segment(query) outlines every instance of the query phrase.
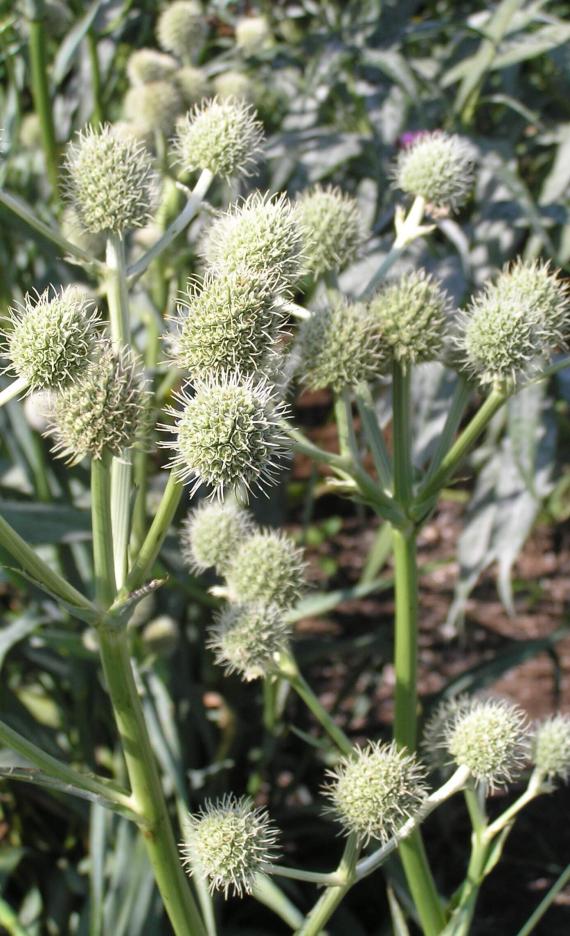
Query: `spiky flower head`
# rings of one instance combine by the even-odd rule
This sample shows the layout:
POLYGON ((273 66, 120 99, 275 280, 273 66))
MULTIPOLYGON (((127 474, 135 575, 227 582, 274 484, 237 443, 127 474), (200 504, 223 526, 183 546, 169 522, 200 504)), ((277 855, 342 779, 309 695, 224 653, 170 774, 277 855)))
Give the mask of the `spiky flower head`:
POLYGON ((261 370, 269 355, 275 352, 276 343, 283 333, 283 314, 277 299, 279 291, 275 282, 270 276, 243 269, 207 273, 200 285, 189 282, 186 292, 177 304, 176 332, 171 341, 172 355, 178 367, 189 372, 192 378, 202 378, 225 371, 239 370, 243 375, 261 370))
POLYGON ((491 789, 507 785, 522 770, 528 754, 526 715, 519 707, 507 701, 498 699, 472 700, 465 707, 461 707, 445 724, 444 743, 448 754, 456 766, 466 766, 476 781, 485 784, 491 789))
POLYGON ((570 780, 570 716, 560 714, 549 717, 537 725, 534 730, 531 745, 531 760, 537 770, 542 776, 551 781, 560 780, 565 783, 570 780))
POLYGON ((160 15, 157 24, 156 33, 159 45, 164 50, 182 58, 186 57, 197 50, 206 35, 207 23, 201 4, 195 0, 176 0, 164 9, 160 15))
POLYGON ((271 198, 256 192, 240 204, 234 204, 229 211, 218 216, 210 226, 203 245, 203 255, 206 262, 217 271, 225 267, 231 270, 247 267, 260 273, 266 272, 274 275, 284 282, 292 284, 299 278, 304 269, 303 248, 303 235, 296 211, 284 194, 271 198))
POLYGON ((250 77, 244 73, 233 69, 221 72, 213 78, 213 86, 217 97, 222 100, 233 99, 238 99, 244 102, 255 103, 257 96, 257 87, 250 77))
POLYGON ((305 564, 302 550, 296 547, 292 539, 280 531, 267 529, 254 531, 242 544, 227 569, 226 577, 231 599, 239 603, 254 603, 273 604, 281 608, 286 609, 295 604, 305 588, 305 564))
POLYGON ((421 746, 424 759, 432 768, 448 774, 453 766, 450 762, 446 746, 446 734, 450 725, 457 716, 462 712, 468 711, 471 705, 471 699, 466 695, 448 698, 440 702, 432 713, 424 726, 421 746))
POLYGON ((199 102, 207 95, 208 83, 207 75, 199 68, 192 65, 187 65, 179 69, 176 74, 175 79, 177 85, 187 106, 193 105, 199 102))
POLYGON ((381 329, 383 340, 391 356, 404 367, 408 365, 439 359, 443 351, 450 308, 450 300, 437 281, 421 269, 404 275, 396 282, 386 285, 370 302, 370 312, 376 319, 381 329))
POLYGON ((228 606, 223 610, 210 630, 210 635, 207 645, 215 654, 216 663, 223 665, 228 673, 236 672, 246 681, 264 678, 274 670, 276 655, 285 650, 292 633, 292 625, 285 619, 282 608, 272 604, 256 603, 228 606))
POLYGON ((507 383, 515 385, 528 377, 541 359, 547 358, 554 347, 563 343, 570 328, 569 291, 550 270, 548 264, 519 262, 503 270, 496 281, 474 297, 463 319, 461 334, 457 341, 467 367, 483 383, 507 383))
POLYGON ((183 862, 189 874, 200 876, 206 880, 211 893, 221 891, 226 899, 230 893, 239 897, 252 892, 257 877, 266 864, 273 863, 278 857, 277 845, 279 834, 265 808, 256 808, 249 797, 240 797, 230 794, 215 802, 207 801, 197 814, 187 816, 183 826, 183 841, 180 847, 183 862))
POLYGON ((94 351, 99 339, 97 328, 99 319, 92 302, 82 289, 71 286, 58 291, 49 289, 35 296, 26 295, 23 305, 10 309, 10 327, 5 335, 7 343, 6 353, 13 371, 26 381, 29 390, 59 389, 80 377, 94 351))
POLYGON ((418 136, 410 146, 400 152, 394 172, 396 186, 401 190, 415 197, 419 196, 434 207, 457 209, 465 202, 471 190, 474 177, 474 164, 472 148, 464 138, 439 131, 418 136))
POLYGON ((66 167, 68 176, 67 189, 68 195, 84 228, 91 233, 100 232, 122 234, 131 229, 143 227, 150 219, 155 200, 156 180, 150 155, 143 145, 133 136, 116 134, 112 126, 106 125, 97 130, 90 128, 79 133, 76 141, 67 147, 66 167))
POLYGON ((236 44, 247 53, 254 54, 270 44, 271 40, 271 32, 269 24, 265 16, 258 15, 256 16, 249 16, 240 18, 237 22, 235 28, 235 32, 236 44))
POLYGON ((192 496, 203 483, 211 488, 213 494, 223 498, 225 491, 233 491, 241 499, 245 499, 250 488, 255 487, 261 489, 276 482, 276 468, 287 453, 287 440, 279 425, 287 409, 264 378, 249 376, 243 377, 236 372, 231 374, 226 373, 193 382, 193 395, 188 387, 175 397, 183 409, 167 411, 176 418, 175 441, 164 443, 176 451, 171 462, 174 472, 182 481, 193 481, 192 496))
POLYGON ((141 365, 133 353, 127 349, 117 351, 105 344, 95 359, 89 364, 81 378, 62 391, 55 400, 49 434, 55 437, 54 453, 74 464, 86 456, 100 460, 106 451, 117 456, 140 440, 145 429, 148 416, 148 393, 141 365))
POLYGON ((160 81, 172 80, 178 69, 178 63, 174 57, 151 48, 142 48, 131 53, 127 63, 127 74, 130 82, 134 85, 145 84, 160 81))
POLYGON ((185 561, 194 570, 201 572, 213 567, 218 574, 223 575, 242 542, 253 532, 254 524, 252 517, 248 512, 230 501, 203 501, 190 512, 182 525, 181 534, 182 553, 185 561))
POLYGON ((419 811, 427 796, 427 789, 425 785, 426 769, 412 755, 390 743, 368 742, 365 747, 356 746, 351 754, 342 758, 335 768, 326 772, 330 780, 324 789, 325 794, 332 804, 326 810, 336 817, 346 835, 355 834, 363 847, 372 839, 387 842, 405 822, 419 811))
POLYGON ((217 175, 228 178, 235 175, 247 175, 257 159, 263 136, 263 129, 252 108, 235 97, 224 101, 215 99, 196 106, 178 125, 176 147, 178 161, 182 169, 187 172, 206 169, 217 175))
POLYGON ((135 85, 129 89, 125 98, 124 106, 125 116, 134 125, 136 129, 145 134, 151 134, 156 131, 168 136, 173 132, 177 118, 183 109, 183 102, 182 97, 176 85, 172 81, 158 80, 143 84, 135 85))
POLYGON ((296 203, 300 223, 303 229, 305 240, 304 250, 307 270, 315 276, 319 276, 326 272, 342 270, 353 261, 358 251, 362 238, 359 210, 356 200, 342 192, 339 188, 332 186, 324 188, 319 184, 300 196, 296 203))
POLYGON ((377 319, 363 303, 349 301, 339 295, 331 300, 328 306, 313 313, 302 325, 298 338, 299 362, 298 369, 303 383, 308 389, 315 390, 329 388, 337 392, 344 388, 377 379, 385 362, 385 349, 377 319))

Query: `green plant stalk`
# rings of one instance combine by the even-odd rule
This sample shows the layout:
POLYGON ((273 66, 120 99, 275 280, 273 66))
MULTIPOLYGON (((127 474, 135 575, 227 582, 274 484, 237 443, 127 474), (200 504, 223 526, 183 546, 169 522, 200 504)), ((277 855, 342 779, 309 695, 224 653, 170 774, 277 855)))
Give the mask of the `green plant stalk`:
POLYGON ((471 393, 471 386, 463 376, 459 375, 445 422, 427 472, 422 484, 427 484, 439 468, 443 460, 452 446, 471 393))
POLYGON ((354 432, 350 401, 348 392, 346 389, 336 396, 334 406, 334 411, 338 434, 339 448, 341 456, 352 461, 353 464, 359 464, 359 454, 354 432))
POLYGON ((29 48, 32 95, 34 103, 34 108, 39 119, 42 143, 46 165, 46 173, 53 191, 57 193, 59 179, 57 145, 53 119, 52 103, 50 97, 50 87, 47 64, 46 41, 46 32, 44 18, 44 5, 43 0, 34 0, 32 7, 32 15, 29 21, 29 48))
POLYGON ((383 435, 376 416, 372 395, 368 385, 363 385, 358 388, 355 397, 364 432, 373 460, 380 484, 384 489, 390 491, 392 484, 392 468, 383 435))
POLYGON ((358 584, 362 586, 365 586, 376 581, 379 572, 385 565, 392 552, 392 528, 389 523, 384 522, 380 524, 371 548, 368 553, 358 584))
POLYGON ((253 887, 252 895, 257 901, 270 909, 293 929, 297 929, 303 922, 303 915, 286 896, 280 888, 268 877, 264 874, 258 874, 253 887))
POLYGON ((10 936, 30 936, 30 931, 21 925, 15 912, 6 901, 0 898, 0 925, 6 932, 10 936))
POLYGON ((97 37, 92 28, 87 32, 86 41, 89 58, 91 73, 91 86, 93 98, 92 118, 92 122, 95 126, 100 125, 104 122, 104 114, 102 100, 102 90, 101 73, 97 46, 98 42, 97 37))
POLYGON ((171 472, 157 512, 130 571, 120 597, 124 599, 131 592, 143 585, 148 577, 173 520, 182 495, 183 483, 171 472))
POLYGON ((368 299, 374 292, 376 288, 400 257, 406 247, 419 237, 433 230, 433 226, 422 224, 426 205, 425 199, 420 196, 416 196, 407 215, 406 215, 401 207, 396 210, 395 221, 396 236, 393 245, 379 267, 370 280, 362 293, 358 298, 362 300, 368 299))
POLYGON ((351 754, 353 746, 346 734, 341 730, 324 708, 300 672, 293 656, 289 653, 282 652, 279 656, 278 669, 279 674, 287 680, 291 686, 305 703, 309 709, 335 744, 343 754, 351 754))
POLYGON ((297 932, 297 936, 319 936, 322 932, 325 925, 338 907, 354 882, 355 869, 359 851, 355 835, 349 835, 338 869, 338 875, 344 878, 344 883, 328 887, 314 906, 297 932))
POLYGON ((112 523, 110 503, 111 493, 111 459, 106 453, 102 459, 91 459, 91 504, 96 601, 101 608, 108 608, 113 603, 116 593, 115 573, 111 543, 112 531, 112 523))
POLYGON ((18 377, 0 392, 0 408, 25 391, 28 385, 26 378, 18 377))
POLYGON ((557 896, 570 880, 570 863, 561 874, 557 880, 547 893, 543 899, 516 936, 528 936, 535 931, 536 927, 557 896))

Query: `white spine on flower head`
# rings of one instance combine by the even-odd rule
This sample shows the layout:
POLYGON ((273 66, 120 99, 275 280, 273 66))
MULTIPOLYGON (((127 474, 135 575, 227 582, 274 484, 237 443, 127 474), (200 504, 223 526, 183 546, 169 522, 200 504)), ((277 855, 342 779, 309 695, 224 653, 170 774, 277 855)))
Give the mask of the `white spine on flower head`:
POLYGON ((238 175, 248 175, 258 159, 263 138, 263 129, 252 107, 236 98, 224 100, 215 99, 196 105, 177 126, 176 150, 178 163, 183 171, 206 170, 226 178, 238 175))

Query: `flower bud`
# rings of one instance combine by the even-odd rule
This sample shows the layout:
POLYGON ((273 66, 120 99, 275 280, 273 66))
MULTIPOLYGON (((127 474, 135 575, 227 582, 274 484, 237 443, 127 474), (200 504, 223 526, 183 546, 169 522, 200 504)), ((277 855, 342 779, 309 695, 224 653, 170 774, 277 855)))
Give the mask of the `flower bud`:
POLYGON ((227 673, 236 672, 246 681, 264 678, 275 669, 275 656, 286 649, 292 632, 292 625, 285 620, 282 609, 275 605, 258 603, 229 606, 222 611, 211 629, 207 646, 214 651, 216 663, 225 667, 227 673))
POLYGON ((231 270, 245 267, 260 273, 267 272, 288 284, 293 284, 303 272, 303 235, 296 211, 284 195, 269 198, 258 193, 254 193, 241 204, 232 206, 229 211, 221 215, 211 224, 203 245, 203 256, 208 265, 217 271, 225 267, 231 270))
POLYGON ((150 155, 144 147, 134 136, 117 134, 109 124, 97 130, 89 129, 79 134, 76 142, 68 145, 66 165, 68 177, 67 189, 69 197, 84 228, 91 233, 100 232, 122 234, 130 229, 143 227, 150 219, 155 199, 155 176, 150 155))
POLYGON ((471 699, 468 706, 462 707, 446 723, 444 740, 445 746, 455 765, 467 767, 476 781, 487 784, 491 789, 507 785, 522 769, 528 754, 526 715, 519 707, 506 701, 493 699, 481 700, 471 699))
POLYGON ((566 784, 570 778, 570 715, 556 715, 548 718, 535 727, 531 744, 531 759, 537 771, 550 781, 560 780, 566 784))
POLYGON ((124 106, 125 116, 134 126, 138 132, 149 135, 159 131, 167 137, 173 132, 177 118, 183 110, 183 104, 182 97, 176 85, 171 81, 160 80, 134 86, 129 89, 125 98, 124 106))
POLYGON ((399 281, 386 285, 370 302, 370 314, 375 317, 381 330, 383 340, 392 357, 405 368, 408 365, 438 359, 442 354, 450 309, 450 300, 437 281, 421 270, 404 275, 399 281))
POLYGON ((49 433, 55 437, 54 453, 74 464, 86 456, 101 460, 105 451, 117 456, 138 441, 146 427, 148 395, 142 369, 136 357, 127 349, 117 352, 109 346, 104 346, 97 357, 87 367, 83 376, 60 393, 54 403, 53 420, 49 433))
POLYGON ((302 550, 297 548, 292 539, 281 532, 267 529, 254 532, 243 543, 229 564, 226 575, 227 583, 232 600, 244 604, 254 603, 273 604, 283 609, 287 609, 296 603, 305 588, 305 566, 302 550))
POLYGON ((214 100, 195 107, 178 126, 176 146, 178 161, 184 172, 208 169, 214 174, 228 178, 235 175, 247 175, 250 168, 256 161, 263 136, 262 126, 251 107, 236 99, 224 101, 214 100))
MULTIPOLYGON (((176 398, 182 405, 182 411, 168 410, 176 419, 176 438, 174 443, 163 443, 175 449, 171 464, 174 471, 181 481, 193 481, 192 494, 203 484, 208 485, 221 498, 228 489, 245 498, 253 485, 259 488, 276 483, 276 468, 287 452, 286 439, 280 428, 280 422, 287 408, 275 395, 273 388, 262 378, 244 377, 234 372, 194 382, 194 396, 184 389, 176 398)), ((161 427, 170 431, 172 427, 161 427)))
POLYGON ((271 44, 271 32, 269 24, 265 16, 258 15, 256 16, 249 16, 240 18, 237 22, 235 28, 235 32, 236 44, 248 54, 254 54, 264 48, 271 44))
POLYGON ((426 202, 436 207, 457 209, 466 201, 472 187, 474 176, 473 153, 469 143, 463 138, 438 131, 417 137, 413 143, 399 154, 395 170, 395 183, 398 188, 412 196, 424 198, 426 202))
POLYGON ((27 294, 22 306, 10 310, 10 330, 5 335, 7 342, 6 353, 12 369, 19 378, 25 379, 29 390, 58 389, 79 378, 87 364, 99 340, 97 329, 99 318, 93 307, 92 301, 78 288, 71 286, 57 291, 48 289, 35 297, 27 294))
POLYGON ((182 526, 181 535, 182 552, 185 562, 194 570, 201 572, 213 567, 218 574, 224 574, 239 546, 253 532, 254 522, 249 513, 231 502, 203 501, 189 513, 182 526))
POLYGON ((342 193, 340 189, 332 186, 325 188, 318 185, 300 196, 296 203, 299 220, 304 233, 305 243, 304 248, 307 271, 317 277, 329 271, 340 271, 350 264, 356 257, 362 238, 358 205, 355 199, 342 193))
POLYGON ((201 69, 191 65, 187 65, 179 69, 175 76, 175 80, 186 106, 191 106, 201 101, 207 95, 208 79, 206 75, 201 69))
POLYGON ((207 28, 207 21, 201 5, 197 0, 176 0, 164 9, 158 18, 156 33, 159 45, 164 50, 182 58, 186 57, 196 51, 203 41, 207 28))
POLYGON ((132 52, 127 63, 127 74, 131 84, 136 85, 172 80, 178 69, 178 63, 172 56, 150 48, 144 48, 132 52))
POLYGON ((299 352, 299 362, 298 369, 304 386, 312 390, 329 388, 336 392, 379 377, 385 362, 385 352, 381 333, 376 316, 371 315, 365 304, 350 302, 339 296, 332 299, 329 306, 312 314, 303 324, 300 330, 297 345, 299 352))
POLYGON ((180 369, 188 371, 192 378, 202 379, 222 372, 239 370, 244 375, 259 371, 270 354, 275 353, 276 343, 283 333, 282 312, 276 300, 276 285, 270 276, 242 269, 232 271, 208 272, 200 286, 189 283, 185 295, 177 305, 176 333, 171 340, 173 360, 180 369))
POLYGON ((341 823, 345 835, 355 834, 363 847, 373 838, 383 843, 389 840, 405 822, 419 811, 427 796, 427 790, 425 784, 426 770, 413 756, 396 747, 395 743, 387 744, 369 741, 365 747, 356 746, 353 753, 342 758, 334 769, 327 771, 327 776, 331 778, 324 791, 332 805, 326 809, 341 823))
POLYGON ((237 797, 230 793, 215 803, 208 800, 196 815, 188 815, 183 825, 183 842, 179 848, 189 875, 195 874, 205 879, 211 892, 221 891, 226 899, 230 893, 241 897, 252 892, 257 877, 266 864, 274 862, 279 857, 276 846, 279 834, 265 809, 255 807, 249 797, 237 797))

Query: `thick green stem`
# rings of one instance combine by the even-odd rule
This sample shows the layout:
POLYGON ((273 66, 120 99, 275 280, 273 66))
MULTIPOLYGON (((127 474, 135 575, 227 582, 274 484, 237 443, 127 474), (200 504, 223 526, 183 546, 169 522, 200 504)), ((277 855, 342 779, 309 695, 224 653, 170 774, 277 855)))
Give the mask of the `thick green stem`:
POLYGON ((289 654, 281 653, 279 661, 279 673, 288 680, 292 688, 296 691, 336 745, 344 754, 351 754, 353 746, 346 734, 342 731, 322 705, 310 687, 301 674, 293 657, 289 654))
POLYGON ((386 490, 390 490, 392 483, 392 468, 381 428, 378 421, 371 392, 367 385, 361 385, 358 389, 356 395, 356 401, 362 423, 363 430, 371 452, 380 485, 386 490))
POLYGON ((257 901, 270 909, 293 929, 299 928, 303 921, 303 915, 272 880, 264 874, 258 874, 253 887, 252 895, 257 901))
POLYGON ((116 593, 116 587, 113 556, 113 540, 110 503, 111 491, 110 457, 104 455, 103 459, 93 459, 91 463, 91 503, 95 580, 96 602, 103 608, 107 608, 113 603, 116 593))
POLYGON ((25 391, 28 385, 26 378, 18 377, 0 392, 0 407, 11 401, 25 391))
POLYGON ((517 936, 531 936, 531 933, 536 932, 536 927, 557 896, 570 880, 570 865, 569 863, 557 880, 545 896, 538 906, 518 933, 517 936))
POLYGON ((350 400, 347 389, 336 396, 334 408, 338 434, 339 448, 341 456, 352 461, 355 465, 359 463, 359 458, 353 426, 350 400))
POLYGON ((328 887, 308 915, 304 923, 297 932, 297 936, 319 936, 322 932, 325 925, 333 914, 354 882, 355 868, 358 857, 358 848, 356 839, 352 834, 348 839, 338 869, 338 875, 344 878, 344 883, 328 887))
POLYGON ((438 440, 437 445, 423 483, 427 484, 439 468, 452 445, 471 394, 471 386, 465 378, 459 375, 444 426, 438 440))
POLYGON ((411 452, 411 366, 404 369, 394 360, 392 372, 393 414, 392 429, 393 437, 394 497, 406 513, 412 500, 413 480, 413 470, 411 452))
POLYGON ((111 336, 114 347, 120 350, 130 342, 128 293, 126 277, 125 245, 123 239, 118 235, 111 235, 107 241, 106 260, 108 271, 108 277, 106 286, 111 336))
POLYGON ((47 63, 46 44, 46 31, 44 19, 44 7, 43 0, 33 0, 33 15, 29 22, 29 45, 31 84, 35 110, 39 120, 42 143, 46 165, 46 172, 54 193, 57 193, 59 177, 58 164, 57 145, 55 133, 47 63))
POLYGON ((173 520, 183 491, 183 483, 171 472, 157 512, 139 552, 128 575, 123 593, 123 597, 141 586, 148 577, 173 520))
POLYGON ((86 40, 91 70, 91 85, 93 98, 92 117, 92 123, 96 126, 102 124, 104 120, 104 115, 102 103, 102 90, 101 73, 97 45, 97 37, 92 28, 87 32, 86 40))
POLYGON ((405 533, 395 528, 392 530, 395 573, 395 670, 396 675, 394 737, 398 745, 414 752, 416 745, 417 719, 417 583, 416 542, 415 532, 405 533))
POLYGON ((205 936, 205 929, 180 862, 156 763, 146 727, 129 657, 128 638, 125 628, 115 628, 113 620, 103 620, 99 628, 99 647, 108 690, 120 736, 134 801, 138 812, 145 820, 141 829, 158 888, 176 936, 205 936))

